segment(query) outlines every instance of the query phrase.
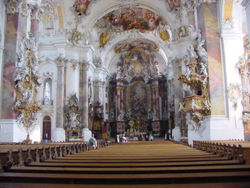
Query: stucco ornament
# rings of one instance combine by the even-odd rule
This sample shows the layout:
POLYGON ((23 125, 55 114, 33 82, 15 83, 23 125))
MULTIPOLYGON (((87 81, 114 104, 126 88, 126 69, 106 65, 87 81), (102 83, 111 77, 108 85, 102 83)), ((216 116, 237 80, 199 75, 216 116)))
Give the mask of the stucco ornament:
POLYGON ((7 13, 14 14, 19 12, 20 4, 21 4, 23 0, 5 0, 4 3, 5 1, 7 13))
POLYGON ((227 90, 230 101, 234 104, 233 105, 234 110, 238 109, 237 108, 238 99, 240 98, 241 92, 240 86, 237 82, 236 84, 230 83, 228 88, 227 90))

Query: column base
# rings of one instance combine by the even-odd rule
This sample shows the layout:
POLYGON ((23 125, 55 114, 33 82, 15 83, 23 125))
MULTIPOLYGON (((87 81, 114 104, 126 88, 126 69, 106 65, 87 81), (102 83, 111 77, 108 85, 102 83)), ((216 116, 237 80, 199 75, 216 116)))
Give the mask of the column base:
POLYGON ((1 119, 0 122, 0 142, 23 142, 25 139, 27 135, 25 128, 17 123, 15 119, 1 119))
POLYGON ((65 140, 65 132, 64 128, 55 128, 53 133, 53 130, 52 132, 52 136, 51 140, 57 142, 62 142, 60 141, 64 142, 65 140))
POLYGON ((83 141, 88 142, 89 140, 92 136, 92 132, 87 128, 83 128, 82 132, 83 140, 83 141))

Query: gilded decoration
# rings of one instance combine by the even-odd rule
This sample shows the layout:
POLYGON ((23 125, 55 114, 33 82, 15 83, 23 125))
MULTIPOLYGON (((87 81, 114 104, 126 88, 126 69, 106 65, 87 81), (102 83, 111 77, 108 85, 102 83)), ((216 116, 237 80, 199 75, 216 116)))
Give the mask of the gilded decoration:
POLYGON ((78 30, 79 21, 80 21, 77 17, 76 20, 76 25, 74 29, 68 33, 68 39, 69 43, 73 46, 76 46, 80 44, 80 40, 81 42, 85 37, 84 38, 84 33, 83 33, 78 30))
POLYGON ((29 135, 29 130, 33 124, 36 119, 36 113, 41 109, 39 104, 36 102, 37 89, 40 85, 38 80, 39 78, 37 74, 37 58, 34 51, 36 48, 35 40, 32 34, 29 33, 28 37, 24 39, 21 43, 19 47, 18 60, 16 64, 17 70, 16 68, 15 83, 15 102, 14 109, 17 114, 17 121, 24 126, 27 132, 27 139, 29 135))
POLYGON ((101 33, 99 41, 100 47, 103 48, 110 39, 110 35, 107 33, 101 33))
POLYGON ((133 78, 143 78, 145 82, 147 82, 152 78, 157 77, 159 73, 158 67, 158 63, 155 59, 155 55, 154 52, 158 51, 158 46, 154 44, 155 45, 150 45, 153 43, 148 43, 144 41, 138 40, 134 40, 136 41, 129 42, 125 42, 117 44, 115 48, 115 52, 117 53, 121 53, 120 60, 117 65, 118 66, 117 77, 125 80, 129 82, 131 82, 133 78))
POLYGON ((160 32, 159 31, 159 35, 161 39, 165 42, 168 42, 170 40, 170 36, 168 31, 164 30, 160 32))
POLYGON ((249 78, 250 56, 250 46, 248 37, 247 34, 244 38, 244 46, 245 52, 243 58, 241 57, 237 65, 237 67, 241 76, 242 88, 242 96, 243 114, 243 120, 245 132, 245 138, 249 137, 250 129, 250 102, 249 83, 249 78))
POLYGON ((42 6, 43 12, 42 18, 43 28, 48 30, 53 29, 54 29, 54 20, 56 16, 56 12, 55 9, 56 5, 54 1, 55 0, 44 0, 42 3, 41 8, 42 6))

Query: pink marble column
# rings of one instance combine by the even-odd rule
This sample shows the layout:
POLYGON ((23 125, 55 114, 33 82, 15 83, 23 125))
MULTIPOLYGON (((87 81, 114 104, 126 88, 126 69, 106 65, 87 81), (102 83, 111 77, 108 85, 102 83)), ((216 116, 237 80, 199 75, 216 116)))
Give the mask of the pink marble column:
POLYGON ((83 128, 88 128, 88 76, 87 78, 88 70, 88 64, 84 62, 79 64, 80 71, 79 74, 80 74, 79 81, 79 100, 80 108, 82 111, 81 117, 81 121, 83 126, 83 128))
POLYGON ((61 57, 59 57, 56 59, 57 65, 57 90, 56 107, 56 127, 59 128, 63 128, 64 120, 63 116, 64 112, 64 84, 64 69, 66 61, 67 60, 61 57))
MULTIPOLYGON (((20 10, 11 10, 8 8, 12 3, 12 1, 8 1, 6 4, 7 13, 6 16, 6 24, 5 33, 4 50, 5 52, 3 56, 2 69, 2 77, 0 80, 2 81, 1 96, 1 103, 0 109, 1 115, 1 119, 16 119, 16 114, 13 110, 15 98, 14 95, 14 87, 15 85, 14 80, 16 69, 16 63, 17 59, 18 47, 24 38, 26 34, 27 17, 23 16, 18 12, 20 10)), ((18 7, 17 3, 15 7, 18 7)))

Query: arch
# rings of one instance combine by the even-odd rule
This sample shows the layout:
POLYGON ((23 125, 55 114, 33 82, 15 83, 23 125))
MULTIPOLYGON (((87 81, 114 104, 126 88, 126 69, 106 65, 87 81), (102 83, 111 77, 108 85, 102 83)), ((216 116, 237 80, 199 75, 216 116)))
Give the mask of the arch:
POLYGON ((51 140, 51 117, 49 116, 45 116, 43 119, 43 133, 42 140, 51 140))

